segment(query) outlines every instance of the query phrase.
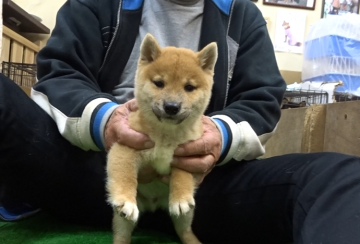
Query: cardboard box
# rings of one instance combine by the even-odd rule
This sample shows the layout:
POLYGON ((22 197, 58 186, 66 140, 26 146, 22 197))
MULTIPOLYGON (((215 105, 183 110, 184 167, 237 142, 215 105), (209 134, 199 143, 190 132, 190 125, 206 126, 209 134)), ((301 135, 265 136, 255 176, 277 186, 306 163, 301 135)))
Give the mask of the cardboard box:
POLYGON ((352 101, 350 102, 346 102, 336 103, 330 104, 326 106, 326 119, 324 129, 324 138, 323 151, 341 152, 347 154, 360 156, 360 101, 352 101))
POLYGON ((301 72, 299 71, 292 71, 284 70, 280 70, 280 72, 287 85, 295 83, 295 82, 300 83, 301 81, 301 72))
POLYGON ((264 157, 269 157, 291 153, 326 152, 336 152, 360 156, 360 101, 350 101, 337 103, 318 105, 312 105, 306 108, 288 109, 282 111, 282 115, 278 125, 277 129, 272 138, 270 138, 266 145, 266 152, 264 157))
POLYGON ((274 134, 268 141, 265 146, 266 152, 264 157, 268 157, 286 154, 289 153, 301 153, 301 145, 303 133, 304 121, 307 109, 308 108, 304 108, 288 109, 282 110, 282 114, 276 130, 274 134))

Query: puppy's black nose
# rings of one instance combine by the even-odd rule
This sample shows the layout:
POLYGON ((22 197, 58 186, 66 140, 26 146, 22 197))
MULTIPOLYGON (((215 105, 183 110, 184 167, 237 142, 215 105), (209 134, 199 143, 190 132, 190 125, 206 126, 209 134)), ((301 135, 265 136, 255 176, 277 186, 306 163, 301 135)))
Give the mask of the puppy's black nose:
POLYGON ((179 103, 173 102, 165 102, 164 104, 164 108, 165 112, 169 115, 175 115, 180 111, 181 105, 179 103))

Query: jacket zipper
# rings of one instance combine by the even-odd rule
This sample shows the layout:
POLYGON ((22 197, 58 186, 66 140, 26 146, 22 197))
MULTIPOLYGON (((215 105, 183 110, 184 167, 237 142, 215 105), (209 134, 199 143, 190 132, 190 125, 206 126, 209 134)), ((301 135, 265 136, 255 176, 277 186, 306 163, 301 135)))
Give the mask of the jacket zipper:
MULTIPOLYGON (((223 108, 225 108, 227 103, 229 89, 230 85, 229 75, 227 72, 227 79, 226 77, 227 83, 226 92, 225 96, 225 100, 223 108)), ((231 10, 230 8, 229 23, 227 29, 227 37, 229 33, 229 31, 230 25, 232 17, 233 7, 234 9, 234 2, 236 1, 232 1, 231 10)), ((228 73, 230 70, 230 64, 229 59, 230 61, 229 50, 229 46, 227 41, 226 39, 228 54, 228 73)))
POLYGON ((99 70, 99 74, 101 72, 104 66, 109 53, 113 43, 118 31, 120 22, 120 15, 122 3, 122 0, 120 0, 119 3, 119 7, 117 17, 117 24, 111 40, 107 50, 102 64, 99 70))

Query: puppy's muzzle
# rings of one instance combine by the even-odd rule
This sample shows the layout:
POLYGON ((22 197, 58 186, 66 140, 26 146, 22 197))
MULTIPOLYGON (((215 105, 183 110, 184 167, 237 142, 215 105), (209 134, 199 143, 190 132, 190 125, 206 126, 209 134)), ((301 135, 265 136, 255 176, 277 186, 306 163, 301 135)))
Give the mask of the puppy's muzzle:
POLYGON ((173 116, 174 115, 178 114, 178 112, 179 112, 181 108, 181 104, 176 102, 164 102, 163 107, 164 110, 166 114, 173 116))
POLYGON ((152 110, 154 114, 161 123, 164 119, 168 123, 175 124, 179 124, 190 115, 190 111, 191 110, 182 108, 181 103, 173 102, 166 102, 164 101, 162 105, 162 106, 158 104, 153 104, 152 106, 152 110))

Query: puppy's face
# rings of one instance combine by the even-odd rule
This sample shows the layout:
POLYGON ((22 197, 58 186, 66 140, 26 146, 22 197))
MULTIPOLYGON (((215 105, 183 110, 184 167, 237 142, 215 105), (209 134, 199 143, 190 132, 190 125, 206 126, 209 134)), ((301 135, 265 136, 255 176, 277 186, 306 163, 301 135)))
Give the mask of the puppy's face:
POLYGON ((284 28, 288 28, 289 27, 289 23, 285 21, 284 20, 282 25, 284 28))
POLYGON ((161 49, 151 35, 147 35, 144 40, 141 47, 141 54, 138 67, 135 84, 135 96, 139 105, 139 109, 154 116, 159 122, 175 124, 181 123, 189 117, 200 117, 204 112, 210 99, 213 82, 213 72, 217 56, 217 49, 216 44, 210 44, 201 51, 197 53, 187 49, 171 47, 161 49))

